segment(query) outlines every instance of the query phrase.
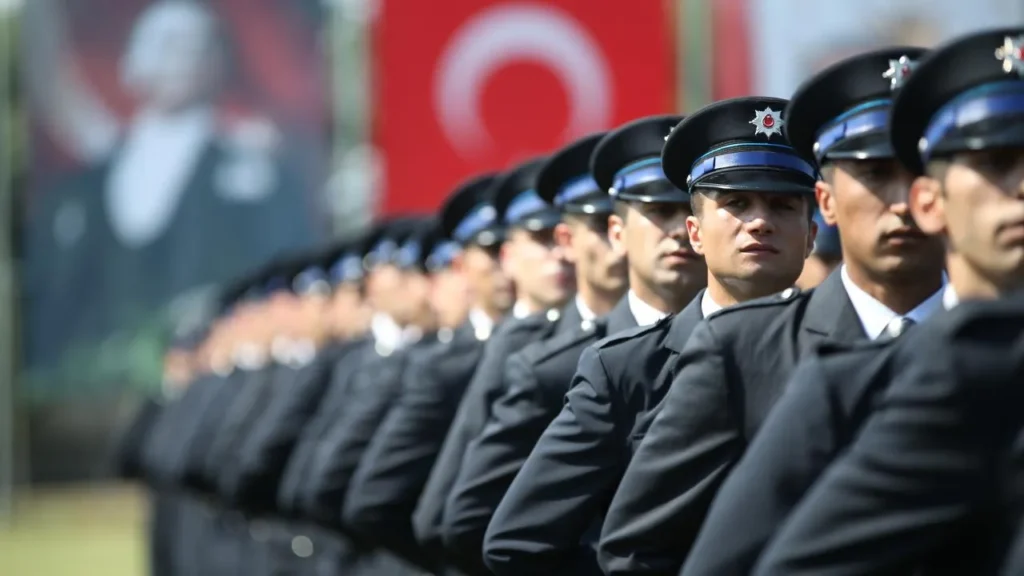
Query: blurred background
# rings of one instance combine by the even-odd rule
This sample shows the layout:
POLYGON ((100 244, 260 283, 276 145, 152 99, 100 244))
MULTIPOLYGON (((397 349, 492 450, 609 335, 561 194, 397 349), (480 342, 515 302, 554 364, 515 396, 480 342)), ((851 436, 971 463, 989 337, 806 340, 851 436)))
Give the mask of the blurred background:
POLYGON ((617 0, 447 0, 443 2, 375 0, 0 0, 0 370, 0 574, 143 574, 140 495, 110 482, 109 454, 113 436, 143 396, 159 393, 164 345, 203 320, 217 285, 277 254, 323 242, 366 225, 375 215, 430 208, 465 176, 555 148, 581 135, 649 114, 690 111, 716 99, 749 94, 788 97, 799 81, 835 60, 879 45, 931 45, 969 30, 1024 21, 1024 1, 1008 0, 647 0, 625 4, 617 0))

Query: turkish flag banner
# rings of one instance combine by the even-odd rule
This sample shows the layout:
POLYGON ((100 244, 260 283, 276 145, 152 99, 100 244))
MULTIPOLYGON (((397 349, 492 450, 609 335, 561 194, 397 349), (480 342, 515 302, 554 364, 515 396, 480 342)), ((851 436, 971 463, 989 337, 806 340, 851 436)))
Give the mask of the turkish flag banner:
POLYGON ((379 211, 384 214, 433 210, 460 181, 482 171, 506 169, 515 162, 551 151, 585 134, 610 129, 640 116, 670 112, 674 107, 676 70, 671 3, 651 0, 625 3, 615 0, 550 0, 543 2, 480 0, 446 0, 442 3, 381 0, 372 26, 373 112, 372 140, 383 158, 384 170, 379 211))

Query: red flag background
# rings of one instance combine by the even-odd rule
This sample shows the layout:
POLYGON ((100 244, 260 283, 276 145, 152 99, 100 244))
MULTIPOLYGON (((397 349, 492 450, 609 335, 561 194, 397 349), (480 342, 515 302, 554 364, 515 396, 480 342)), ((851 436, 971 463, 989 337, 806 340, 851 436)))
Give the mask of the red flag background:
POLYGON ((373 80, 373 140, 385 160, 379 212, 386 214, 431 209, 460 181, 480 171, 506 168, 513 162, 555 148, 587 133, 610 128, 639 116, 673 111, 676 70, 671 2, 650 1, 624 3, 614 0, 550 0, 543 2, 487 0, 447 0, 443 2, 405 2, 382 0, 372 28, 373 80))

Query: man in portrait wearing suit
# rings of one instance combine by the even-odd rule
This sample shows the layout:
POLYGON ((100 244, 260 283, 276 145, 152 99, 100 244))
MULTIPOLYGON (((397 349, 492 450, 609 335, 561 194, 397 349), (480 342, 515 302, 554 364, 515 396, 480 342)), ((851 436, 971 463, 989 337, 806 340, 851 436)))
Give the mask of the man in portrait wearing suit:
POLYGON ((307 247, 315 237, 303 199, 302 181, 279 158, 275 128, 268 123, 227 123, 217 110, 217 100, 224 73, 224 55, 214 14, 201 3, 178 0, 162 0, 149 6, 140 16, 131 34, 121 70, 121 82, 138 103, 134 114, 109 155, 81 171, 60 177, 33 209, 26 245, 29 304, 27 353, 30 365, 54 361, 66 348, 86 344, 120 329, 135 329, 158 318, 159 308, 188 290, 229 279, 285 249, 307 247), (72 285, 76 298, 66 298, 72 285))

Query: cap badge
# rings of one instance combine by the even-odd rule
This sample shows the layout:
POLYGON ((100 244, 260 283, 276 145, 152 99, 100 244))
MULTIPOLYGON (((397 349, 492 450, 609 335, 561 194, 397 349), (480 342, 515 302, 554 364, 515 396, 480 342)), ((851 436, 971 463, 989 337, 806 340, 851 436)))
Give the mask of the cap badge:
POLYGON ((889 68, 882 74, 883 78, 889 79, 891 83, 891 90, 895 90, 903 85, 911 73, 917 67, 917 62, 911 59, 907 56, 903 55, 898 60, 889 59, 889 68))
POLYGON ((1015 38, 1007 36, 1004 39, 1004 44, 995 50, 995 58, 1002 61, 1002 67, 1005 73, 1009 74, 1015 71, 1019 76, 1024 77, 1024 36, 1019 36, 1015 38))
POLYGON ((755 125, 755 135, 764 134, 770 139, 774 134, 780 134, 785 121, 783 120, 779 111, 773 111, 770 107, 766 107, 763 111, 755 111, 755 118, 748 123, 755 125))

